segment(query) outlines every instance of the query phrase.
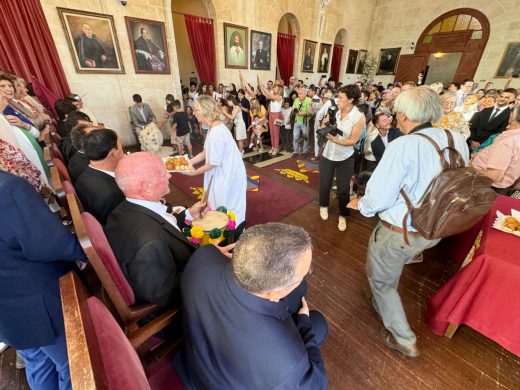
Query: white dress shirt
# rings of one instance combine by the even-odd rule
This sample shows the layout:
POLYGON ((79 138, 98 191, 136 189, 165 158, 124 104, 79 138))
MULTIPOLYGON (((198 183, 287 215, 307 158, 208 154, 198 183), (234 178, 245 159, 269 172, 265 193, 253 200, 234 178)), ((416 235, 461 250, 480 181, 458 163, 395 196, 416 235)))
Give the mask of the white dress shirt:
MULTIPOLYGON (((164 219, 178 230, 181 231, 181 230, 177 224, 177 220, 174 215, 167 212, 167 206, 159 202, 154 202, 145 200, 126 197, 126 200, 131 203, 139 205, 146 208, 162 217, 164 219)), ((193 219, 188 210, 180 206, 176 206, 178 207, 174 208, 176 212, 180 212, 186 210, 185 214, 188 221, 193 219)))

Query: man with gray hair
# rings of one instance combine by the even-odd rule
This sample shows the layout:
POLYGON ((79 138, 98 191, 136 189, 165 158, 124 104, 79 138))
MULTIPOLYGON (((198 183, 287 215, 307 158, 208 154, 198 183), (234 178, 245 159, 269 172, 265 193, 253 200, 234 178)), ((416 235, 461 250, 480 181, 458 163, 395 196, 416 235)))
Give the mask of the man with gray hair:
POLYGON ((300 227, 279 223, 268 223, 247 229, 238 241, 231 261, 216 248, 209 244, 195 252, 186 267, 181 282, 181 291, 183 299, 184 347, 184 359, 177 359, 177 365, 187 388, 208 389, 272 389, 276 388, 317 390, 327 388, 327 379, 319 347, 327 334, 327 324, 319 312, 309 310, 304 296, 306 289, 305 277, 310 273, 312 258, 311 240, 307 232, 300 227))
MULTIPOLYGON (((400 194, 401 188, 407 193, 414 207, 418 205, 432 181, 442 170, 437 151, 428 141, 419 136, 402 136, 390 143, 367 185, 365 196, 350 202, 348 207, 359 210, 365 217, 372 217, 377 213, 381 220, 375 228, 369 240, 366 270, 372 294, 372 304, 385 325, 382 336, 387 346, 397 350, 409 357, 419 357, 419 351, 416 345, 416 336, 409 326, 397 288, 404 265, 412 258, 428 248, 435 246, 440 239, 429 240, 421 236, 411 224, 411 219, 407 218, 406 223, 410 245, 405 243, 402 226, 408 210, 404 199, 400 194)), ((415 133, 427 135, 435 141, 442 150, 449 145, 445 130, 433 128, 431 123, 440 120, 442 113, 439 96, 431 89, 421 86, 403 92, 397 97, 394 108, 399 128, 404 135, 411 135, 415 133)), ((464 139, 459 133, 452 132, 455 146, 467 164, 469 152, 464 139)))

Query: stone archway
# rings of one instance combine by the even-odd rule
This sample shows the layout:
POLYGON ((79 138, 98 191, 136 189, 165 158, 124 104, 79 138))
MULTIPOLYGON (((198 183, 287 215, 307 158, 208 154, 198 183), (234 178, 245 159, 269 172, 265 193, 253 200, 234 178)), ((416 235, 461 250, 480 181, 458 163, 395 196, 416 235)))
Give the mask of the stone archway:
MULTIPOLYGON (((346 49, 347 45, 348 34, 345 28, 340 28, 337 32, 334 41, 334 45, 341 45, 342 47, 339 63, 339 71, 337 81, 341 81, 341 76, 346 73, 342 71, 346 63, 347 51, 346 49)), ((334 64, 336 60, 334 58, 334 54, 333 55, 332 62, 334 64)), ((333 53, 338 53, 337 52, 333 47, 333 53)), ((331 67, 331 74, 333 73, 331 67)))
POLYGON ((200 79, 195 64, 184 20, 184 14, 199 16, 206 18, 215 19, 215 9, 211 0, 171 0, 171 9, 177 54, 179 72, 180 78, 184 85, 189 85, 191 78, 196 78, 199 83, 200 79))
POLYGON ((455 68, 452 81, 461 82, 465 79, 473 79, 488 41, 490 32, 490 25, 486 16, 478 10, 469 8, 460 8, 452 10, 441 15, 434 20, 424 29, 417 42, 414 54, 401 56, 396 74, 396 81, 415 80, 418 73, 425 70, 433 55, 440 58, 445 54, 460 55, 458 62, 453 64, 455 68))
MULTIPOLYGON (((294 51, 294 56, 293 75, 296 75, 298 71, 298 62, 297 60, 300 47, 300 43, 299 39, 300 35, 300 25, 296 16, 292 13, 285 13, 281 18, 278 24, 278 28, 277 33, 281 33, 296 36, 294 51)), ((278 64, 276 64, 276 78, 280 80, 280 76, 278 68, 278 64)))

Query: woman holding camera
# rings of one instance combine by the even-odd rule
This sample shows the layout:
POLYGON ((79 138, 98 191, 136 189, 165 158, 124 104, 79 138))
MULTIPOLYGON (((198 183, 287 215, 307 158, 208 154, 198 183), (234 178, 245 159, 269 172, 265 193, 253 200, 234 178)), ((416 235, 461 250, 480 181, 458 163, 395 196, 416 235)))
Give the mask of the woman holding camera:
MULTIPOLYGON (((328 220, 328 209, 333 178, 336 176, 338 195, 339 217, 338 230, 346 231, 346 216, 350 215, 347 205, 350 200, 349 184, 354 172, 354 146, 360 138, 365 121, 365 117, 356 106, 360 97, 360 89, 355 85, 347 85, 339 90, 337 102, 338 109, 335 117, 338 131, 333 131, 326 135, 326 144, 319 163, 320 183, 319 197, 320 207, 320 215, 323 220, 328 220)), ((322 130, 328 125, 321 125, 322 130)), ((329 118, 328 123, 335 122, 329 118)))

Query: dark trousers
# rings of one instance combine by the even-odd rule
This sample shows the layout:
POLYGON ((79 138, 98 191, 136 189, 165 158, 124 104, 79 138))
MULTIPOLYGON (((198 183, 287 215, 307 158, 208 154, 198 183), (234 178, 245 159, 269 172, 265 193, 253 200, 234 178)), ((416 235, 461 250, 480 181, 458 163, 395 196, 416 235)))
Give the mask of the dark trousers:
POLYGON ((280 127, 280 146, 284 148, 285 151, 290 151, 292 143, 292 127, 290 128, 285 128, 285 124, 280 127))
POLYGON ((334 176, 336 176, 336 180, 338 192, 338 198, 339 216, 349 216, 351 211, 346 207, 350 199, 350 182, 354 172, 354 157, 352 156, 347 159, 342 161, 331 161, 324 157, 321 158, 319 162, 320 185, 319 194, 319 202, 321 207, 329 207, 330 193, 334 176))

